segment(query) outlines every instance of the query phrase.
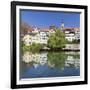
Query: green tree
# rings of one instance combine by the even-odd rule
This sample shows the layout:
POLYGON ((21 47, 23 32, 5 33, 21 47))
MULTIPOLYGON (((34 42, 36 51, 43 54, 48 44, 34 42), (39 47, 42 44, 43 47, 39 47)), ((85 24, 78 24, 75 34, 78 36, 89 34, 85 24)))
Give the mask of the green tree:
POLYGON ((48 47, 53 48, 61 48, 65 47, 66 42, 65 35, 60 29, 56 29, 55 32, 55 34, 51 35, 49 38, 48 43, 48 47))
POLYGON ((39 52, 42 48, 43 46, 40 44, 33 43, 30 47, 30 51, 34 53, 35 52, 39 52))
POLYGON ((30 51, 30 46, 27 46, 23 45, 23 47, 21 49, 22 52, 29 51, 30 51))

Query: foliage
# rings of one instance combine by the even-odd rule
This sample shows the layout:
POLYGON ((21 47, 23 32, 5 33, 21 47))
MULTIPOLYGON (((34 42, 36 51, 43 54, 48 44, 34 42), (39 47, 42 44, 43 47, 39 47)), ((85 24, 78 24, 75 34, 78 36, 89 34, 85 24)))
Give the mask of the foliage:
POLYGON ((47 56, 48 56, 48 61, 52 64, 50 65, 54 65, 54 68, 63 69, 65 66, 65 61, 67 60, 68 56, 72 56, 75 60, 79 60, 80 58, 80 54, 65 54, 65 52, 49 52, 47 56))
POLYGON ((74 55, 72 56, 76 59, 80 59, 80 54, 76 54, 78 55, 74 55))
POLYGON ((66 42, 65 35, 63 32, 60 31, 62 30, 56 29, 55 32, 56 30, 55 34, 51 35, 49 38, 48 43, 48 47, 53 48, 61 48, 65 47, 66 42))
POLYGON ((38 52, 44 47, 40 44, 33 43, 33 44, 29 46, 23 45, 21 48, 21 49, 23 52, 27 51, 31 51, 33 53, 38 52))
POLYGON ((78 40, 73 40, 72 43, 77 44, 81 42, 78 40))
POLYGON ((24 46, 20 49, 24 52, 27 51, 30 51, 30 46, 22 45, 24 46))
POLYGON ((39 52, 42 48, 43 46, 40 44, 32 43, 34 44, 30 45, 30 51, 34 53, 35 52, 39 52))
POLYGON ((29 25, 27 24, 29 23, 21 22, 20 27, 20 34, 24 35, 27 34, 28 30, 33 30, 33 28, 29 25))
POLYGON ((59 68, 64 68, 65 60, 66 60, 68 55, 66 55, 66 54, 62 52, 63 53, 59 52, 49 52, 48 55, 48 59, 50 63, 56 65, 53 67, 57 68, 61 69, 59 68))

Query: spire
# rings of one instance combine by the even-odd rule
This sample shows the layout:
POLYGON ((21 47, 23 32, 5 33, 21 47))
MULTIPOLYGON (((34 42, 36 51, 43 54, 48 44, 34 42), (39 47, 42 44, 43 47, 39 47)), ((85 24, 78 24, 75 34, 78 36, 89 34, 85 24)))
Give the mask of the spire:
POLYGON ((61 29, 63 32, 64 26, 64 22, 62 18, 61 23, 61 29))

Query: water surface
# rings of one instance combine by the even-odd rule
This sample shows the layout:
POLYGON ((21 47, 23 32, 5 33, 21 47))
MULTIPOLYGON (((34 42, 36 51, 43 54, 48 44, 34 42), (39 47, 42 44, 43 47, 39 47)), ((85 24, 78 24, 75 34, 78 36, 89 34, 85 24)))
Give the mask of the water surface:
POLYGON ((21 80, 23 78, 40 78, 44 77, 42 78, 49 77, 60 77, 75 76, 80 76, 80 53, 78 52, 43 52, 37 53, 25 52, 22 56, 20 62, 20 76, 21 80))

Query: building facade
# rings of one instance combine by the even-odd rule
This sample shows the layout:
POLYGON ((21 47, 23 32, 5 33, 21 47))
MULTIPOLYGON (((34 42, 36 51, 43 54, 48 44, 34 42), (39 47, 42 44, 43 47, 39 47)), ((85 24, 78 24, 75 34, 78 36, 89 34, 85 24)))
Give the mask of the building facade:
POLYGON ((72 42, 74 40, 80 40, 80 29, 78 28, 64 28, 64 31, 63 32, 65 33, 65 37, 68 41, 72 42))
POLYGON ((32 45, 32 43, 38 43, 43 44, 47 44, 49 37, 51 34, 55 33, 55 31, 47 29, 48 30, 43 29, 45 30, 39 30, 35 28, 35 30, 32 30, 34 31, 27 33, 29 34, 24 35, 23 40, 24 44, 28 46, 28 45, 32 45))
MULTIPOLYGON (((31 45, 33 44, 31 43, 38 43, 43 44, 47 44, 48 40, 50 35, 55 34, 55 30, 53 29, 42 29, 42 30, 38 28, 35 27, 35 28, 31 30, 32 29, 28 30, 27 35, 26 33, 23 37, 23 40, 24 44, 28 46, 31 45)), ((74 41, 75 40, 81 41, 80 40, 80 29, 78 28, 65 28, 63 24, 64 24, 63 22, 62 27, 63 27, 63 31, 61 31, 65 33, 65 38, 70 42, 74 41)))

